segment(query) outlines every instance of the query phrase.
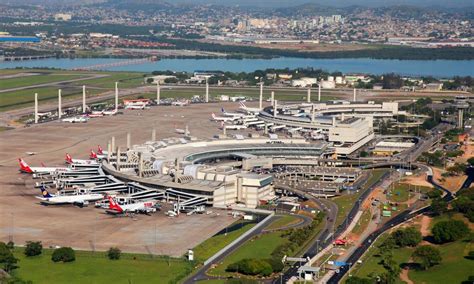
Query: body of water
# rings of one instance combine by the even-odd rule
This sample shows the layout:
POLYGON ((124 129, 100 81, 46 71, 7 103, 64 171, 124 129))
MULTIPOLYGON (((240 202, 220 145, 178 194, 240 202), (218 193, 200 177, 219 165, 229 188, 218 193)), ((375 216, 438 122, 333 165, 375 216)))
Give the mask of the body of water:
POLYGON ((43 67, 69 69, 91 66, 104 65, 96 69, 111 71, 128 71, 147 72, 168 70, 192 72, 198 70, 217 70, 235 72, 248 72, 270 68, 300 68, 311 67, 326 70, 331 72, 338 71, 345 73, 361 73, 374 74, 395 73, 403 75, 420 76, 431 76, 445 78, 456 76, 474 76, 474 60, 388 60, 363 58, 327 59, 316 59, 281 57, 272 59, 164 59, 160 61, 118 66, 107 66, 109 64, 128 60, 126 59, 100 58, 63 59, 49 59, 7 62, 0 62, 0 69, 22 67, 43 67))

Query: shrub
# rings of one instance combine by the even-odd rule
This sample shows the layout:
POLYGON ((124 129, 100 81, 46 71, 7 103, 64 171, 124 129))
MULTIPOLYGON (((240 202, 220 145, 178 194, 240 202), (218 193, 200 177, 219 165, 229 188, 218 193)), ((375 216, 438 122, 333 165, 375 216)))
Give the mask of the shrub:
POLYGON ((121 255, 121 250, 119 248, 115 247, 110 247, 107 253, 108 258, 112 260, 116 260, 120 259, 121 255))
POLYGON ((438 249, 432 246, 428 245, 423 245, 425 246, 421 246, 417 247, 413 254, 413 258, 417 261, 419 261, 422 268, 426 270, 428 268, 440 263, 442 259, 440 253, 438 249))
POLYGON ((267 261, 260 259, 243 259, 239 261, 231 264, 226 268, 226 271, 231 272, 235 272, 247 275, 256 275, 267 276, 271 275, 273 270, 271 265, 267 261))
POLYGON ((462 221, 458 220, 451 220, 447 221, 442 221, 435 224, 432 230, 432 234, 434 239, 437 243, 443 243, 455 241, 460 239, 464 237, 469 233, 469 229, 466 224, 462 221))
POLYGON ((40 241, 36 242, 28 241, 26 243, 25 251, 24 249, 24 254, 29 257, 32 256, 36 256, 41 254, 42 252, 43 247, 41 242, 40 241))
POLYGON ((68 247, 60 247, 62 248, 55 249, 52 255, 52 261, 55 262, 71 262, 75 260, 75 252, 72 248, 68 247))

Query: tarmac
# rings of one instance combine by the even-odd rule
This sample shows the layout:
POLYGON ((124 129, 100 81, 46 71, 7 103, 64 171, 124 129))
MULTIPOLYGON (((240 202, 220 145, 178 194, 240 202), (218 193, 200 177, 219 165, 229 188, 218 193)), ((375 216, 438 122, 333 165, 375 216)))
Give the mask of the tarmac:
POLYGON ((156 128, 157 139, 181 136, 174 132, 176 128, 184 129, 187 123, 192 136, 207 139, 220 132, 218 123, 209 120, 211 112, 218 112, 223 105, 230 109, 236 109, 238 104, 220 104, 194 105, 184 107, 168 106, 153 107, 148 110, 138 111, 126 110, 123 115, 91 119, 88 123, 72 124, 61 122, 53 122, 0 132, 0 241, 12 240, 20 246, 27 241, 42 241, 44 246, 70 246, 77 249, 90 250, 105 250, 114 245, 125 251, 180 256, 236 220, 221 211, 213 209, 214 214, 206 215, 180 216, 176 218, 166 217, 162 211, 151 216, 139 215, 133 218, 127 217, 112 217, 93 207, 81 208, 70 206, 41 206, 33 196, 39 195, 39 190, 33 187, 34 180, 27 174, 18 173, 18 158, 22 157, 32 166, 38 166, 42 163, 48 166, 58 166, 63 165, 66 152, 78 159, 86 159, 91 148, 95 150, 100 143, 104 149, 111 136, 116 136, 116 145, 126 146, 126 133, 130 132, 132 136, 132 144, 139 144, 151 139, 152 128, 156 128), (30 157, 24 152, 37 152, 30 157))

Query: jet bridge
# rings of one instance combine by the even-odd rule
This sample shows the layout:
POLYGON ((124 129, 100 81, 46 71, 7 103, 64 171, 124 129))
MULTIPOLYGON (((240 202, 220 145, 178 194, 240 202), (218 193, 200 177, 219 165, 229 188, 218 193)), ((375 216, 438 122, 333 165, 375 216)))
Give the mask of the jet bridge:
POLYGON ((114 182, 116 183, 112 183, 101 185, 99 185, 91 188, 87 188, 79 189, 82 191, 87 191, 92 193, 109 192, 125 192, 129 190, 129 186, 122 182, 114 182))
POLYGON ((119 181, 112 176, 100 175, 96 175, 98 176, 92 176, 80 177, 69 179, 58 179, 56 182, 58 187, 70 187, 76 185, 89 186, 87 185, 93 186, 107 184, 119 181))

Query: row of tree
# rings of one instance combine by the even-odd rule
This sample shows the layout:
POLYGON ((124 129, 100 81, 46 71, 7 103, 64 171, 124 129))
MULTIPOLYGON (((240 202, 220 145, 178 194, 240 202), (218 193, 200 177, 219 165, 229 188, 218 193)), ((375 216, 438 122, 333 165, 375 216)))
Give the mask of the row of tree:
POLYGON ((310 225, 302 228, 288 230, 282 233, 282 237, 286 237, 288 241, 274 249, 270 258, 266 259, 248 258, 240 260, 227 266, 226 271, 230 272, 234 272, 246 275, 256 276, 257 275, 266 277, 274 273, 282 271, 284 267, 282 260, 285 255, 292 255, 307 242, 309 241, 314 234, 317 227, 323 220, 325 215, 322 212, 317 214, 310 225))

